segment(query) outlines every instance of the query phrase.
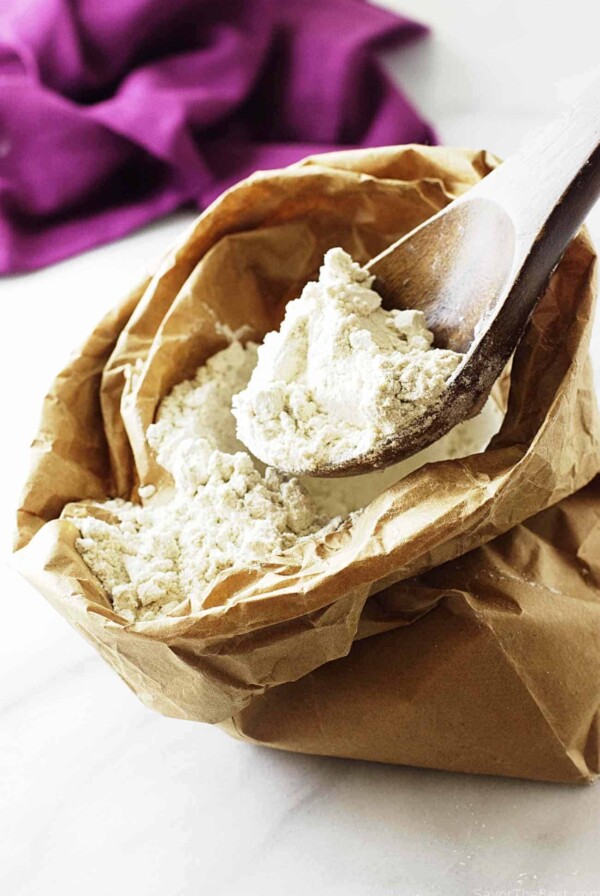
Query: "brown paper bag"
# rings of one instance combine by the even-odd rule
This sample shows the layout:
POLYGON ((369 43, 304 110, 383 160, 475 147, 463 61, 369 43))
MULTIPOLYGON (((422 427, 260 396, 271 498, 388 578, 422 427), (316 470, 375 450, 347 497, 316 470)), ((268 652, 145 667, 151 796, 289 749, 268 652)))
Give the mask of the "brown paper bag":
POLYGON ((598 771, 599 570, 592 553, 600 504, 594 486, 568 499, 600 470, 600 432, 587 353, 591 324, 595 254, 584 232, 570 245, 514 357, 505 423, 484 454, 423 466, 380 496, 352 523, 306 547, 300 564, 282 555, 261 566, 222 573, 207 590, 202 608, 132 625, 116 615, 104 590, 74 548, 77 529, 59 516, 67 503, 118 495, 135 499, 138 482, 166 483, 144 436, 162 397, 228 341, 231 332, 257 339, 280 322, 285 304, 316 273, 325 249, 339 244, 364 262, 466 190, 497 163, 488 153, 412 146, 324 155, 275 173, 257 174, 226 193, 199 218, 150 279, 104 319, 54 383, 45 404, 19 514, 18 563, 25 576, 86 636, 145 703, 170 716, 224 723, 232 733, 288 749, 564 781, 587 779, 598 771))

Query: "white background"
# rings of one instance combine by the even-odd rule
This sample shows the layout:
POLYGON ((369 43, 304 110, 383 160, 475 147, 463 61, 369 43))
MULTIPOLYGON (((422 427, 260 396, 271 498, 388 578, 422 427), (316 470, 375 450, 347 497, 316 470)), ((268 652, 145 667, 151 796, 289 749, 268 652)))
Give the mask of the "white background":
MULTIPOLYGON (((5 565, 0 570, 0 893, 10 896, 71 896, 207 894, 350 896, 357 894, 461 894, 500 891, 600 891, 600 786, 573 788, 282 754, 238 743, 207 726, 164 719, 144 708, 89 646, 26 584, 5 565)), ((598 64, 600 9, 597 0, 406 0, 386 4, 432 24, 434 37, 385 58, 411 98, 436 125, 445 143, 488 148, 504 156, 515 149, 528 128, 541 123, 585 81, 585 72, 598 64)), ((32 275, 0 280, 4 340, 0 349, 3 431, 1 465, 2 554, 8 554, 13 512, 44 390, 71 350, 192 216, 182 213, 120 242, 32 275)), ((600 242, 600 209, 591 216, 592 231, 600 242)))

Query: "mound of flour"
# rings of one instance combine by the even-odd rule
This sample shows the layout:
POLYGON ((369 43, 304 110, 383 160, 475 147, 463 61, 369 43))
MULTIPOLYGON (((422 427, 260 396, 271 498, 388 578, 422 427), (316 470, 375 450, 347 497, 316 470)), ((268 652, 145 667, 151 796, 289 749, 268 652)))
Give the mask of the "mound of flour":
MULTIPOLYGON (((170 492, 156 495, 143 505, 118 499, 97 503, 93 515, 80 515, 72 505, 65 514, 78 526, 77 549, 108 591, 116 611, 127 619, 148 619, 169 611, 188 598, 192 606, 200 605, 203 591, 223 570, 271 559, 316 531, 338 524, 321 511, 301 484, 268 468, 263 474, 235 438, 235 425, 230 409, 232 395, 246 384, 256 360, 256 345, 250 344, 245 348, 237 341, 211 358, 193 379, 176 386, 160 405, 157 421, 148 429, 147 438, 161 465, 172 474, 175 488, 170 492)), ((141 488, 141 495, 152 495, 152 487, 141 488)))
POLYGON ((339 526, 343 518, 365 506, 386 488, 423 463, 471 454, 481 450, 498 427, 502 416, 491 402, 478 417, 457 427, 443 439, 407 461, 383 471, 345 479, 288 478, 265 466, 251 456, 237 438, 235 420, 231 412, 232 397, 246 387, 257 361, 257 346, 234 342, 199 369, 195 377, 176 386, 160 405, 155 423, 148 429, 147 438, 161 465, 172 474, 174 486, 157 492, 150 483, 139 488, 143 504, 117 499, 83 505, 68 505, 64 514, 80 531, 75 545, 108 594, 117 612, 129 621, 150 620, 179 608, 179 612, 200 608, 206 588, 225 570, 281 560, 282 552, 290 560, 309 538, 321 537, 339 526))
POLYGON ((258 352, 258 361, 247 388, 233 400, 239 438, 261 460, 285 470, 310 470, 337 461, 365 454, 407 425, 440 395, 463 356, 452 351, 432 348, 433 334, 428 329, 424 313, 416 310, 383 310, 380 296, 371 288, 374 278, 339 247, 326 253, 318 281, 308 283, 299 299, 289 303, 280 330, 268 334, 258 352))

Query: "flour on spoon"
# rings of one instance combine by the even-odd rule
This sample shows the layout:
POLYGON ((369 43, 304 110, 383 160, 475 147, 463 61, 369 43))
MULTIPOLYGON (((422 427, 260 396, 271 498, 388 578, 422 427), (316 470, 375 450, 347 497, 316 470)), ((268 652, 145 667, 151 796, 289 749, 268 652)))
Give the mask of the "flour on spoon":
POLYGON ((381 297, 371 288, 374 278, 339 247, 327 251, 318 281, 308 283, 299 298, 289 303, 279 331, 268 333, 258 351, 258 361, 247 388, 233 399, 238 438, 261 460, 285 471, 312 470, 368 453, 411 422, 439 397, 464 356, 449 350, 433 348, 433 337, 421 310, 383 310, 381 297))

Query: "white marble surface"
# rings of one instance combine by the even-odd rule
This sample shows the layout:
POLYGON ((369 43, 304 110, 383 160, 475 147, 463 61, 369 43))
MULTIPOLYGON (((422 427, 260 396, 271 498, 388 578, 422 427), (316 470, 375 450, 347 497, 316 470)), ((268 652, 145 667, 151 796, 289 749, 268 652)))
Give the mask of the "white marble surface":
MULTIPOLYGON (((0 694, 0 893, 10 896, 71 896, 212 894, 346 896, 486 893, 600 892, 600 785, 579 789, 282 754, 237 743, 210 727, 164 719, 144 708, 94 652, 44 601, 3 564, 1 571, 0 694)), ((591 0, 453 0, 406 0, 388 4, 430 22, 436 34, 429 42, 387 57, 410 95, 436 123, 446 143, 484 146, 506 155, 515 148, 526 128, 543 120, 560 99, 567 98, 598 59, 599 5, 591 0)), ((2 550, 6 557, 14 505, 44 388, 71 349, 152 257, 166 246, 190 215, 184 213, 112 246, 34 275, 0 280, 4 334, 0 356, 3 418, 10 421, 10 437, 1 446, 2 550)), ((600 212, 597 208, 590 222, 600 240, 600 212)))

